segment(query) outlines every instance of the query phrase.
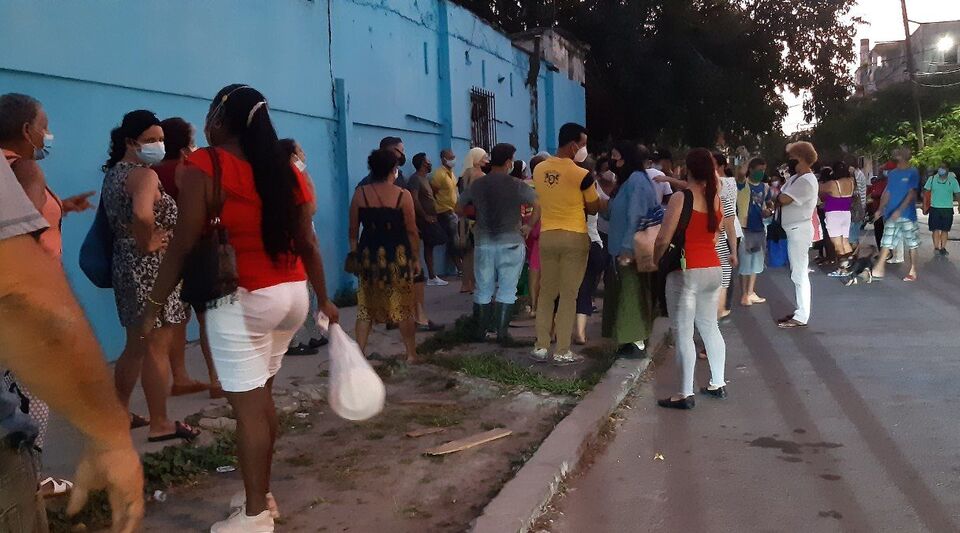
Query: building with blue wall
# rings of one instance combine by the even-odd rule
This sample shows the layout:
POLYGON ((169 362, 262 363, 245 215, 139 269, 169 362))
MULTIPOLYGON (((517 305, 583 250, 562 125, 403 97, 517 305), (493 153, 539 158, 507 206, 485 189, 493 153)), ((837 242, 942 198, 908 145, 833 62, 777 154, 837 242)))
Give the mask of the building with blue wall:
MULTIPOLYGON (((512 142, 524 158, 541 149, 555 150, 557 128, 566 121, 585 122, 585 98, 582 82, 582 55, 570 60, 581 62, 579 69, 561 68, 530 54, 530 42, 515 42, 462 7, 445 0, 228 0, 141 2, 130 0, 91 0, 83 2, 0 0, 0 93, 21 92, 38 98, 46 109, 56 141, 50 156, 41 163, 53 190, 64 196, 101 187, 110 131, 129 110, 147 108, 162 118, 181 115, 200 129, 211 98, 224 85, 240 82, 254 86, 266 94, 280 136, 296 138, 305 149, 318 200, 317 226, 332 291, 353 282, 339 269, 347 250, 347 210, 354 185, 366 174, 365 158, 383 136, 403 137, 409 157, 422 150, 438 162, 440 149, 451 146, 460 159, 476 141, 477 120, 500 142, 512 142), (477 99, 495 104, 495 113, 478 117, 474 107, 477 99)), ((94 217, 90 212, 68 216, 64 221, 64 268, 110 359, 117 358, 124 342, 111 291, 95 289, 77 268, 78 249, 94 217)))

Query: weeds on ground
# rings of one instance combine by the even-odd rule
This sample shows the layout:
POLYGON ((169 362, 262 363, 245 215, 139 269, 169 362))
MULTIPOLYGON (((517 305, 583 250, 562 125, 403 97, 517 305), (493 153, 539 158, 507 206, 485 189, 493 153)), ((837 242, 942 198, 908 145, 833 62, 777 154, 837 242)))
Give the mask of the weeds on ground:
POLYGON ((438 357, 432 357, 427 360, 432 363, 451 370, 459 371, 471 376, 487 379, 506 385, 523 387, 531 390, 548 392, 552 394, 578 396, 590 389, 599 379, 599 375, 594 379, 575 378, 577 379, 554 378, 540 374, 496 355, 490 353, 470 356, 438 357))
POLYGON ((72 518, 66 515, 66 500, 62 500, 58 507, 48 505, 47 510, 48 525, 51 533, 65 533, 77 531, 98 531, 108 529, 112 521, 108 497, 106 492, 101 490, 90 493, 88 502, 82 511, 72 518))
POLYGON ((451 349, 463 344, 481 341, 483 337, 478 334, 478 325, 476 320, 472 316, 464 315, 457 319, 452 327, 437 333, 427 339, 418 346, 417 351, 419 355, 430 355, 442 350, 446 350, 451 349))
POLYGON ((218 434, 212 444, 203 446, 188 444, 177 446, 169 446, 158 452, 145 454, 142 458, 146 490, 150 492, 193 482, 198 476, 212 471, 221 466, 235 466, 237 461, 235 437, 233 433, 222 432, 218 434))

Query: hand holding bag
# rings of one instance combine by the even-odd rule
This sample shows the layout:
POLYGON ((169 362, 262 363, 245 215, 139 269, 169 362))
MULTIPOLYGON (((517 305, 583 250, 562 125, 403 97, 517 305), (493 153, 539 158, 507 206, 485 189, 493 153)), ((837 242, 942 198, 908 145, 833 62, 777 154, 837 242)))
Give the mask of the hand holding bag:
POLYGON ((681 213, 679 222, 667 250, 665 251, 658 264, 659 270, 664 276, 672 272, 683 269, 685 264, 685 233, 692 215, 693 205, 693 194, 691 190, 686 189, 681 193, 684 195, 683 206, 681 213))
POLYGON ((642 273, 654 272, 658 270, 658 266, 654 259, 654 254, 655 242, 661 227, 663 216, 663 211, 662 207, 658 205, 650 210, 644 218, 640 220, 637 230, 634 235, 633 242, 634 257, 637 270, 642 273))
POLYGON ((79 257, 79 265, 81 269, 91 282, 98 288, 112 288, 112 270, 114 234, 106 214, 103 200, 101 198, 93 224, 89 230, 81 246, 79 257))
POLYGON ((328 402, 332 410, 339 416, 347 420, 360 421, 369 419, 382 411, 385 400, 385 388, 381 379, 365 358, 357 343, 346 334, 339 324, 334 323, 328 328, 330 367, 328 402))
POLYGON ((207 202, 209 219, 202 235, 185 261, 181 299, 200 309, 214 307, 221 298, 234 294, 238 287, 238 278, 235 251, 230 244, 227 229, 222 226, 220 216, 222 212, 224 201, 222 197, 222 172, 219 155, 214 147, 205 148, 210 158, 213 170, 213 203, 207 202))

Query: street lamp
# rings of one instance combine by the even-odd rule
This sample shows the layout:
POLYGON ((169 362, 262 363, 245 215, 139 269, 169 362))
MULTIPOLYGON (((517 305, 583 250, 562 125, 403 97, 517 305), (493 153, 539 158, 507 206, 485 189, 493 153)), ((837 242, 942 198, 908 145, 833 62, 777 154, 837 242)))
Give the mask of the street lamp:
POLYGON ((954 39, 950 36, 944 36, 938 41, 937 46, 938 50, 942 52, 947 52, 953 49, 955 45, 954 39))

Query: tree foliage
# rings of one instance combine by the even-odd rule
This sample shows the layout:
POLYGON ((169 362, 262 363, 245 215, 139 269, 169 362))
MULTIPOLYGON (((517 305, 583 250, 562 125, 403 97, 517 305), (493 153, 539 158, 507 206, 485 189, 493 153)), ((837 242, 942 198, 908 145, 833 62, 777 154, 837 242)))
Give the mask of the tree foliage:
POLYGON ((914 154, 913 163, 924 168, 935 168, 945 162, 951 166, 957 166, 960 162, 960 104, 929 120, 923 122, 925 146, 922 150, 918 150, 917 136, 913 125, 909 122, 901 122, 894 133, 872 137, 869 152, 883 159, 888 158, 893 150, 902 147, 908 147, 912 149, 914 154))
POLYGON ((854 21, 848 15, 855 0, 655 0, 457 0, 474 12, 512 33, 532 28, 560 26, 591 46, 587 72, 588 122, 595 137, 633 137, 676 144, 713 145, 720 131, 736 137, 778 132, 787 108, 780 93, 785 89, 810 95, 803 108, 809 117, 827 114, 848 96, 849 65, 853 60, 854 21))

